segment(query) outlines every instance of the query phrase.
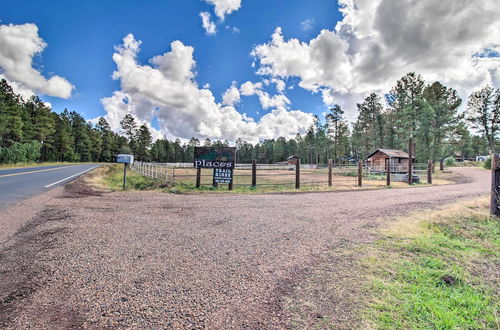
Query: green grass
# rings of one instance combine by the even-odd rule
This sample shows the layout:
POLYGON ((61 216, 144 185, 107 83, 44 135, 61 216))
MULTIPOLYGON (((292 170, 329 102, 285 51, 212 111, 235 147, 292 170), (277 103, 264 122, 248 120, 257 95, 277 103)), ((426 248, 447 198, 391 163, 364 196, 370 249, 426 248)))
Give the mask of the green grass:
MULTIPOLYGON (((128 168, 127 173, 126 190, 151 190, 160 189, 160 182, 156 180, 143 176, 129 169, 128 168)), ((102 175, 104 184, 113 191, 123 190, 123 165, 114 164, 102 168, 102 175)))
POLYGON ((292 192, 315 191, 335 191, 334 187, 331 188, 318 185, 302 185, 300 190, 295 189, 295 184, 258 185, 255 188, 250 185, 238 186, 234 186, 233 190, 229 190, 227 185, 222 185, 217 188, 207 185, 203 185, 198 188, 196 188, 194 184, 180 182, 173 187, 167 187, 162 190, 166 192, 177 193, 239 193, 250 194, 254 193, 256 194, 269 193, 292 192))
POLYGON ((440 220, 436 222, 425 220, 418 221, 414 231, 420 234, 408 236, 397 233, 388 235, 380 240, 375 248, 375 258, 371 257, 370 266, 373 278, 368 288, 373 298, 365 314, 365 319, 379 329, 498 329, 498 311, 500 307, 499 300, 495 293, 495 282, 494 275, 481 272, 480 265, 490 265, 486 268, 498 269, 500 258, 500 220, 491 218, 483 205, 481 212, 473 209, 467 212, 439 216, 440 220))

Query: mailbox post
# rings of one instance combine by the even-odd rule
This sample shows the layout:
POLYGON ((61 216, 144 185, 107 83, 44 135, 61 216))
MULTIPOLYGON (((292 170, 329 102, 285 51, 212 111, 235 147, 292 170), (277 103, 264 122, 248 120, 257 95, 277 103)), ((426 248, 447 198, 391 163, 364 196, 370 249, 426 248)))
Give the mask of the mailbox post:
POLYGON ((117 157, 116 162, 119 163, 123 163, 124 165, 123 187, 124 191, 126 188, 126 178, 127 164, 133 164, 134 160, 134 156, 133 155, 123 154, 118 154, 117 157))

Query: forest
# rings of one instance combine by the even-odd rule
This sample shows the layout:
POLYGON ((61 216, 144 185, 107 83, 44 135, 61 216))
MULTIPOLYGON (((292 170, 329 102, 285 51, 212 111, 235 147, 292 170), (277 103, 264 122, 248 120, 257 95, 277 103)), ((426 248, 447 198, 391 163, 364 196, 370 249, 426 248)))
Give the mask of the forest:
MULTIPOLYGON (((255 145, 241 139, 235 141, 238 162, 247 163, 254 159, 259 163, 273 163, 285 160, 290 155, 298 155, 304 163, 326 163, 328 159, 333 159, 335 163, 344 163, 365 157, 376 148, 383 148, 407 150, 409 138, 414 137, 417 161, 439 160, 458 152, 466 158, 493 153, 499 146, 498 136, 500 116, 500 90, 487 86, 472 93, 465 102, 458 95, 457 91, 438 82, 427 84, 419 74, 409 73, 395 83, 394 87, 383 96, 372 93, 357 105, 358 118, 350 125, 344 117, 344 109, 337 105, 333 106, 324 118, 315 117, 314 124, 303 134, 298 134, 293 138, 264 139, 255 145)), ((193 162, 194 146, 229 146, 230 141, 192 138, 185 144, 178 139, 172 141, 165 138, 154 141, 146 124, 140 125, 131 114, 127 114, 120 123, 122 129, 117 132, 111 130, 109 123, 102 116, 95 125, 85 120, 78 112, 65 110, 59 113, 55 112, 36 96, 25 100, 14 92, 6 81, 2 80, 0 84, 0 163, 63 162, 112 162, 118 153, 133 153, 138 161, 171 162, 193 162)))

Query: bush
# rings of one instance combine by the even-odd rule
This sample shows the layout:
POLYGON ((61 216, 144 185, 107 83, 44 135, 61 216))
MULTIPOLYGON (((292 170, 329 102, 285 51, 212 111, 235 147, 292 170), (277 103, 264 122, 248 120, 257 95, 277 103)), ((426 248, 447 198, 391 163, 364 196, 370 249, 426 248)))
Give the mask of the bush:
POLYGON ((491 164, 492 160, 491 157, 489 158, 487 158, 483 165, 485 169, 491 169, 491 164))
POLYGON ((447 157, 445 160, 445 165, 448 166, 452 166, 456 165, 456 162, 454 158, 452 157, 447 157))
POLYGON ((31 163, 35 162, 40 159, 41 151, 41 144, 37 141, 30 141, 32 142, 22 144, 17 142, 8 147, 0 148, 0 163, 31 163))

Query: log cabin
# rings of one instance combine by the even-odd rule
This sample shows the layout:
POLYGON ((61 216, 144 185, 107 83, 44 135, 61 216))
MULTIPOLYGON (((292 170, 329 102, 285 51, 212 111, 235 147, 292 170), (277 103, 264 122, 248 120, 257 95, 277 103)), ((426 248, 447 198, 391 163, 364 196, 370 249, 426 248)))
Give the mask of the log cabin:
MULTIPOLYGON (((391 163, 390 164, 391 168, 391 173, 406 173, 408 170, 408 166, 409 154, 401 150, 385 149, 378 149, 373 152, 367 156, 367 164, 372 170, 381 172, 385 173, 387 170, 387 164, 391 163)), ((415 163, 415 157, 412 157, 412 163, 415 163)))

